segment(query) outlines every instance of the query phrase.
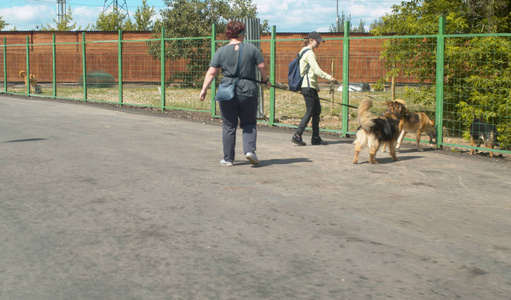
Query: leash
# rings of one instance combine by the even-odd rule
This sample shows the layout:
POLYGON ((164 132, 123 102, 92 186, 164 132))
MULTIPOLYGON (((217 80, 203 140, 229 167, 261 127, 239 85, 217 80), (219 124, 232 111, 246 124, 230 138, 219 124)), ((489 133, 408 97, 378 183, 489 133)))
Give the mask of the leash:
MULTIPOLYGON (((341 105, 349 107, 356 109, 358 109, 358 107, 351 105, 343 103, 333 101, 323 98, 319 97, 318 96, 319 100, 327 102, 341 105)), ((294 93, 304 95, 300 92, 294 92, 289 90, 289 89, 274 85, 273 86, 270 82, 271 87, 282 90, 294 93)), ((266 84, 266 82, 264 82, 257 80, 249 78, 241 77, 241 79, 244 79, 256 82, 262 84, 266 84)), ((367 96, 373 99, 375 99, 370 96, 367 96)), ((351 89, 355 90, 352 88, 351 88, 351 89)))

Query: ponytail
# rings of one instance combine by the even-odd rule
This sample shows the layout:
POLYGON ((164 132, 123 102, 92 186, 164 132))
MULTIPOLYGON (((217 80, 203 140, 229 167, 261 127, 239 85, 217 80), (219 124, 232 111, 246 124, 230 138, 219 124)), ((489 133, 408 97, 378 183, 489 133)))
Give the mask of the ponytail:
POLYGON ((310 43, 310 39, 306 38, 304 38, 301 44, 301 46, 302 48, 308 46, 310 43))

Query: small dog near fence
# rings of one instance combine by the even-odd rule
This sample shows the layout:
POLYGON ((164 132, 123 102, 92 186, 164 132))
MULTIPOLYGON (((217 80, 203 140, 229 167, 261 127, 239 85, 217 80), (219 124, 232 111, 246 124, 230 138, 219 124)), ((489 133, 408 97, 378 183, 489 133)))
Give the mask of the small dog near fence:
POLYGON ((24 78, 25 86, 25 92, 28 92, 37 93, 37 80, 35 76, 36 75, 30 74, 29 79, 30 77, 30 87, 28 85, 28 79, 27 74, 25 70, 21 70, 19 73, 19 76, 23 78, 24 78), (29 87, 30 88, 30 92, 29 89, 29 87))
POLYGON ((406 106, 403 100, 388 101, 387 103, 388 107, 382 117, 373 117, 369 111, 372 106, 372 102, 369 98, 360 103, 357 113, 360 125, 356 133, 356 138, 353 143, 355 147, 355 152, 353 162, 354 164, 358 163, 360 150, 366 146, 369 148, 369 161, 372 165, 378 163, 375 158, 381 144, 386 142, 389 146, 390 154, 395 161, 397 161, 396 150, 396 145, 399 134, 399 124, 403 114, 406 112, 406 106))
MULTIPOLYGON (((483 122, 478 118, 474 118, 474 119, 470 127, 470 134, 471 138, 470 145, 478 147, 483 144, 485 148, 493 149, 497 142, 498 131, 495 125, 483 122)), ((470 152, 470 156, 474 154, 476 150, 471 148, 470 152)), ((493 152, 494 151, 490 151, 490 157, 494 157, 493 152)))

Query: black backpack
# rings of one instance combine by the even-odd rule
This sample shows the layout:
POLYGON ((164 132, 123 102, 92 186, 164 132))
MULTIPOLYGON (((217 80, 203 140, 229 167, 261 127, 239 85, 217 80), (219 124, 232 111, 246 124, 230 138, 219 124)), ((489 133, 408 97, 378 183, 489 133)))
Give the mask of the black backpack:
MULTIPOLYGON (((301 90, 301 86, 302 84, 303 78, 300 74, 300 61, 302 57, 307 51, 312 50, 310 49, 305 49, 302 53, 298 53, 296 58, 288 65, 288 82, 289 90, 294 91, 296 92, 301 90)), ((308 74, 309 66, 307 66, 304 74, 308 74)))

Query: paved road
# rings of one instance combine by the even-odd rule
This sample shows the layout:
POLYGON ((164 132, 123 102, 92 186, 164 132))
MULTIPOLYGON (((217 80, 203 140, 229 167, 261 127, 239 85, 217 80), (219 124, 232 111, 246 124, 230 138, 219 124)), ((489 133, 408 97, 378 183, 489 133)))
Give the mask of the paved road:
POLYGON ((511 164, 502 160, 433 150, 417 152, 408 147, 399 154, 400 161, 394 163, 386 153, 378 153, 380 165, 369 165, 365 151, 358 166, 351 163, 353 151, 352 140, 326 136, 330 145, 298 147, 289 142, 292 130, 259 127, 258 153, 263 165, 254 168, 243 159, 232 167, 221 167, 221 129, 218 124, 209 124, 89 104, 0 96, 0 299, 417 299, 511 299, 511 164))

